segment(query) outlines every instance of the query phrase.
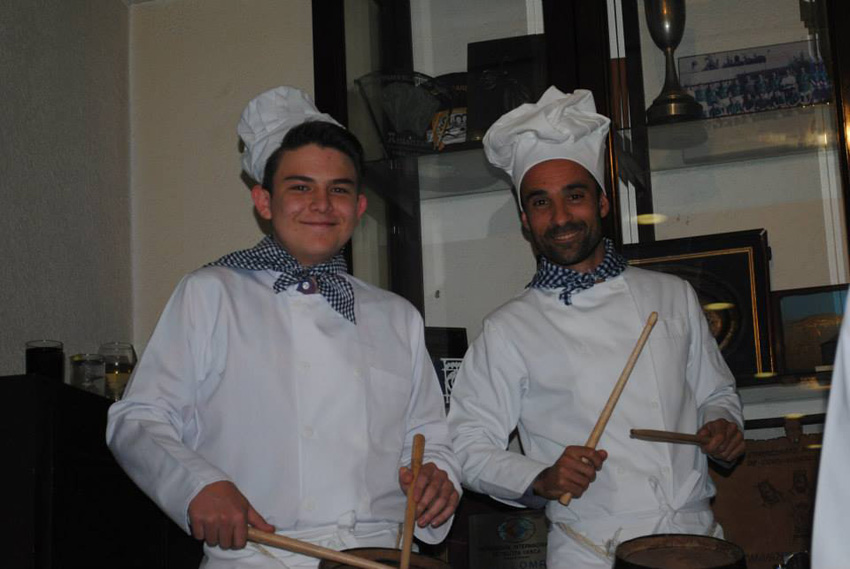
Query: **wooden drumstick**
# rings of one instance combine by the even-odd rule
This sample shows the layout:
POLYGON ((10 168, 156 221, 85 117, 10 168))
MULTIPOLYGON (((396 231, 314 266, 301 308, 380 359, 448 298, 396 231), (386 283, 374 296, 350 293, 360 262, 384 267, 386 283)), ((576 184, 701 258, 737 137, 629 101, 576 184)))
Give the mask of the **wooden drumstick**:
POLYGON ((678 444, 690 444, 701 445, 707 443, 711 437, 704 437, 693 434, 668 431, 645 429, 631 429, 630 434, 631 438, 655 442, 662 442, 678 444))
POLYGON ((249 526, 248 531, 248 537, 250 541, 283 549, 320 559, 324 559, 363 569, 395 569, 394 567, 347 553, 319 546, 312 543, 272 533, 265 532, 249 526))
POLYGON ((413 443, 411 461, 411 468, 413 475, 413 479, 407 491, 407 502, 403 529, 402 550, 399 569, 408 569, 410 560, 414 529, 416 508, 416 503, 414 499, 414 490, 418 476, 422 463, 424 453, 425 437, 421 434, 416 434, 413 439, 413 443))
MULTIPOLYGON (((657 312, 652 312, 649 317, 637 342, 627 362, 604 407, 596 424, 589 437, 585 446, 590 448, 595 449, 619 398, 642 350, 658 318, 657 312)), ((559 502, 566 507, 573 497, 568 491, 560 497, 559 502)))

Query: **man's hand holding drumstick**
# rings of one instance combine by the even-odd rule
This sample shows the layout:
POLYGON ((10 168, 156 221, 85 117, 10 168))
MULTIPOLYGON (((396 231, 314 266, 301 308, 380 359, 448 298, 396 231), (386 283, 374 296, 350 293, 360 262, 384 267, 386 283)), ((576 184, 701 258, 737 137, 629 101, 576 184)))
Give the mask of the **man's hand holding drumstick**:
POLYGON ((598 471, 607 457, 607 452, 603 450, 596 450, 582 446, 568 446, 553 465, 545 469, 538 475, 533 484, 533 490, 535 494, 550 500, 556 500, 567 493, 578 499, 595 479, 598 471))
POLYGON ((729 463, 733 462, 743 454, 745 449, 744 435, 735 423, 722 419, 717 419, 707 423, 697 432, 697 436, 708 440, 700 445, 701 450, 712 458, 729 463))
MULTIPOLYGON (((431 461, 422 465, 415 479, 415 484, 412 497, 416 506, 415 517, 417 525, 421 527, 431 526, 438 527, 447 521, 454 513, 459 501, 460 495, 446 472, 431 461)), ((412 468, 403 467, 399 468, 399 483, 403 492, 407 494, 410 487, 414 482, 414 476, 412 468)))
POLYGON ((536 494, 553 500, 552 494, 560 489, 561 493, 555 496, 563 506, 567 506, 572 498, 580 496, 596 477, 596 471, 600 469, 607 456, 606 452, 601 450, 597 451, 596 446, 644 346, 658 318, 657 313, 652 311, 635 346, 627 361, 624 369, 615 385, 585 446, 568 446, 553 466, 543 470, 531 486, 536 494), (572 488, 579 489, 577 494, 572 488))
POLYGON ((744 436, 737 424, 724 419, 717 419, 705 424, 696 434, 642 429, 631 429, 632 438, 653 442, 680 444, 691 444, 700 446, 703 453, 718 461, 731 463, 738 459, 745 451, 745 445, 744 436))

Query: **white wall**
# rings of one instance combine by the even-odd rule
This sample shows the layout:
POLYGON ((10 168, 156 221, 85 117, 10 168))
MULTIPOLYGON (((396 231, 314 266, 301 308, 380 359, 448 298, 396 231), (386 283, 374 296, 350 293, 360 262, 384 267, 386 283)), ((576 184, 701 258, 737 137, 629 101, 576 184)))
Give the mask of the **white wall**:
POLYGON ((461 327, 466 329, 469 342, 475 339, 481 330, 483 317, 523 290, 534 274, 536 267, 535 259, 529 243, 523 238, 515 201, 508 188, 472 195, 464 195, 423 201, 421 207, 424 277, 424 302, 426 326, 461 327))
POLYGON ((133 256, 133 339, 139 347, 144 346, 174 286, 184 274, 235 249, 253 246, 261 237, 247 187, 241 182, 236 124, 246 103, 260 92, 279 85, 301 86, 312 93, 313 82, 311 0, 157 0, 132 6, 130 27, 131 81, 133 256))
POLYGON ((543 32, 536 27, 542 26, 542 12, 539 0, 527 0, 523 2, 515 0, 411 0, 412 37, 414 56, 414 70, 433 76, 452 72, 467 71, 467 47, 468 43, 543 32))
POLYGON ((41 0, 6 0, 0 3, 0 242, 2 246, 0 278, 0 375, 24 373, 24 340, 51 337, 65 342, 66 354, 96 350, 100 341, 131 338, 131 318, 128 117, 128 7, 120 0, 41 0))

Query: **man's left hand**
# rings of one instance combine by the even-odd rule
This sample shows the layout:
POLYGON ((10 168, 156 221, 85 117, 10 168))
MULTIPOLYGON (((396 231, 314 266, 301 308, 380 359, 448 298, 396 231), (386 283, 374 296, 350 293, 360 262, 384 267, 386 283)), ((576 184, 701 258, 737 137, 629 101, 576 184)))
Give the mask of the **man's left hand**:
POLYGON ((722 419, 717 419, 706 424, 698 431, 697 435, 709 439, 700 447, 704 453, 716 459, 727 462, 733 462, 744 453, 745 445, 743 434, 735 423, 722 419))
MULTIPOLYGON (((446 472, 437 467, 434 463, 430 462, 421 466, 414 489, 413 498, 416 505, 416 523, 421 527, 425 527, 429 524, 433 527, 438 527, 447 521, 455 511, 459 501, 459 494, 446 472)), ((411 469, 402 466, 399 471, 399 483, 405 495, 413 480, 413 474, 411 469)))

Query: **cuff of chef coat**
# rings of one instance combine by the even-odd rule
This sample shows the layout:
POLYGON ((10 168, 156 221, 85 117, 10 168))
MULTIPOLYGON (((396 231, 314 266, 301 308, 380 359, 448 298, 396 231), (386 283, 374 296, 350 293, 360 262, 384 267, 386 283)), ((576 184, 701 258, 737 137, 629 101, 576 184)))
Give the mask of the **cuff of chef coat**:
POLYGON ((532 509, 541 509, 545 508, 549 500, 541 496, 534 494, 533 481, 528 487, 522 497, 517 502, 522 505, 532 509))
POLYGON ((196 483, 192 491, 185 502, 182 509, 183 514, 182 519, 170 514, 170 516, 186 533, 191 535, 192 531, 188 509, 193 499, 206 487, 216 482, 230 480, 222 473, 219 477, 207 478, 196 483))
POLYGON ((452 526, 455 516, 453 515, 444 523, 438 527, 429 526, 422 528, 417 525, 415 526, 414 533, 415 537, 425 543, 430 544, 438 544, 444 540, 452 526))
POLYGON ((500 468, 499 476, 491 481, 481 481, 480 486, 483 491, 500 502, 517 507, 527 507, 528 504, 523 503, 523 499, 537 477, 549 465, 512 452, 515 456, 511 463, 500 468))
POLYGON ((714 408, 705 409, 703 422, 700 428, 704 425, 712 421, 719 419, 724 419, 737 425, 743 431, 743 425, 740 418, 731 413, 725 408, 714 407, 714 408))
MULTIPOLYGON (((420 540, 429 544, 436 544, 442 542, 446 537, 452 526, 455 517, 453 513, 448 520, 438 527, 429 526, 422 528, 416 525, 414 529, 414 535, 420 540)), ((462 496, 463 492, 460 485, 455 485, 459 495, 459 500, 462 496)))

